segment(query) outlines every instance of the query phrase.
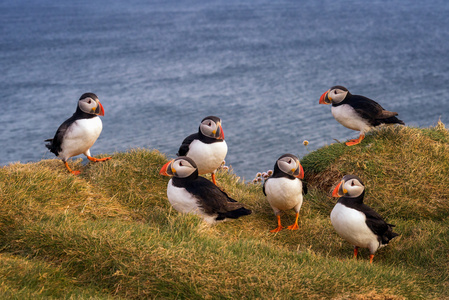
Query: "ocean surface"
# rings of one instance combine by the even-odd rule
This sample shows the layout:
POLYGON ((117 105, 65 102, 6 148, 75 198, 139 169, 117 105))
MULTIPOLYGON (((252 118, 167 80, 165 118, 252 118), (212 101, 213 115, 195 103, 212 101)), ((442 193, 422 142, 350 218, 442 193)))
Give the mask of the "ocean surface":
POLYGON ((23 163, 55 158, 44 146, 44 139, 52 138, 59 125, 74 113, 79 97, 85 92, 95 92, 104 106, 103 132, 91 150, 92 154, 111 153, 140 147, 159 150, 173 158, 185 136, 197 131, 203 116, 214 115, 221 117, 228 148, 227 162, 238 176, 250 181, 257 172, 271 169, 279 156, 288 152, 301 157, 323 145, 358 137, 358 133, 343 127, 331 116, 330 106, 318 105, 319 96, 333 85, 344 85, 354 94, 364 95, 378 102, 385 108, 399 113, 399 117, 409 126, 420 127, 435 126, 439 119, 449 126, 449 2, 445 0, 407 1, 346 1, 340 0, 306 1, 261 0, 243 1, 224 0, 172 1, 105 1, 1 0, 0 5, 0 63, 2 76, 0 82, 0 166, 19 161, 23 163), (306 148, 303 144, 304 140, 310 141, 306 148))

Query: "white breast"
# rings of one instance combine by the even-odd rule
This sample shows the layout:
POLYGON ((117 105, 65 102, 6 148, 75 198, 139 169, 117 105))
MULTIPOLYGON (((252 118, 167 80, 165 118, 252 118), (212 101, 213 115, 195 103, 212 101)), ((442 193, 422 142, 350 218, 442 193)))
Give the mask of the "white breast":
POLYGON ((339 235, 348 242, 353 245, 358 247, 370 249, 371 254, 374 254, 380 246, 377 236, 369 228, 366 224, 366 215, 356 209, 349 208, 344 205, 337 203, 333 209, 330 216, 332 224, 338 235, 339 235))
POLYGON ((190 193, 185 189, 177 187, 172 184, 172 180, 171 178, 167 186, 167 196, 170 203, 174 209, 181 213, 191 213, 196 214, 202 217, 207 223, 212 224, 216 222, 215 219, 217 216, 217 214, 213 215, 209 215, 205 214, 201 208, 198 203, 198 199, 194 197, 195 196, 190 193))
POLYGON ((189 150, 187 156, 193 159, 197 165, 198 169, 200 175, 214 172, 222 163, 226 156, 228 150, 227 145, 225 141, 208 144, 202 142, 198 140, 194 140, 189 146, 189 150))
POLYGON ((286 210, 293 209, 298 213, 302 205, 303 200, 302 189, 302 182, 298 179, 293 180, 286 178, 270 178, 265 184, 265 192, 267 196, 267 200, 273 209, 276 214, 282 211, 286 210))
POLYGON ((371 127, 366 120, 361 117, 350 105, 345 104, 337 106, 332 106, 331 110, 332 114, 337 121, 344 126, 350 129, 359 131, 365 133, 371 129, 371 127))
POLYGON ((89 150, 93 145, 98 138, 102 130, 102 121, 98 116, 93 118, 87 119, 81 119, 76 121, 70 125, 65 133, 61 146, 62 151, 59 153, 58 157, 65 159, 81 154, 86 153, 90 154, 89 150))

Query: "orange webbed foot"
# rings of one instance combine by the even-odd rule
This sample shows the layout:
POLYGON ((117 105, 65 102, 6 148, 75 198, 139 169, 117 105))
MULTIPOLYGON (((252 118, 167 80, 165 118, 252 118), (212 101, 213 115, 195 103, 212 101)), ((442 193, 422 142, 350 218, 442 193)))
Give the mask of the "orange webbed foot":
POLYGON ((281 224, 280 215, 275 216, 277 217, 278 227, 272 230, 270 230, 270 232, 275 233, 280 231, 284 228, 281 224))
POLYGON ((88 156, 87 157, 88 159, 93 162, 101 162, 106 161, 112 159, 112 157, 98 158, 100 159, 88 156))
POLYGON ((74 175, 78 175, 82 172, 80 171, 76 171, 71 169, 66 161, 65 163, 64 161, 65 166, 70 173, 74 175))
POLYGON ((298 230, 299 228, 298 224, 296 222, 295 224, 288 226, 287 229, 292 230, 298 230))
POLYGON ((350 140, 344 144, 348 145, 346 146, 351 146, 356 145, 360 143, 361 142, 356 139, 352 139, 354 140, 350 140))
POLYGON ((298 222, 299 217, 299 213, 296 213, 296 217, 295 222, 294 224, 287 227, 287 229, 292 230, 297 230, 299 229, 298 222))
POLYGON ((272 230, 269 230, 271 231, 269 232, 276 233, 280 231, 285 227, 282 226, 280 226, 272 230))
POLYGON ((365 136, 361 134, 358 139, 352 139, 345 143, 347 146, 351 146, 359 144, 364 138, 365 136))

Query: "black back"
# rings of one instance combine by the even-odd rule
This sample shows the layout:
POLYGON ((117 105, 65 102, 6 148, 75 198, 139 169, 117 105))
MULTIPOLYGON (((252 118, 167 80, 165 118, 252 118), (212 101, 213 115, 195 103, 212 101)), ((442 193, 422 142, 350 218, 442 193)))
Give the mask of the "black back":
POLYGON ((197 170, 189 176, 184 178, 173 177, 172 180, 173 185, 180 188, 184 188, 198 199, 199 206, 203 209, 206 214, 218 214, 215 220, 222 220, 226 218, 231 218, 235 219, 245 215, 252 214, 251 210, 244 208, 242 204, 231 198, 210 181, 205 178, 198 175, 198 170, 197 170))
POLYGON ((345 99, 339 103, 332 103, 332 106, 336 107, 345 104, 352 106, 358 114, 369 122, 371 126, 377 126, 381 124, 398 124, 405 125, 405 123, 401 120, 396 117, 397 113, 391 112, 386 111, 382 106, 375 101, 363 96, 359 95, 353 95, 349 92, 348 92, 345 99), (388 112, 389 114, 384 113, 388 112))

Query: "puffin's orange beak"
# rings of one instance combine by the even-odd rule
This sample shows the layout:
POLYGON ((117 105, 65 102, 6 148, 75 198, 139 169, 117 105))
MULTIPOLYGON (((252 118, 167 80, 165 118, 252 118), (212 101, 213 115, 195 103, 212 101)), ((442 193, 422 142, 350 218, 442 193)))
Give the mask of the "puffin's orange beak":
POLYGON ((340 187, 343 183, 343 181, 341 181, 335 188, 333 191, 332 196, 335 197, 341 197, 344 195, 340 195, 339 191, 340 187))
POLYGON ((300 179, 303 179, 304 177, 304 171, 302 165, 299 165, 299 173, 296 177, 300 179))
POLYGON ((332 103, 328 97, 327 95, 328 95, 329 90, 325 92, 321 95, 319 102, 319 104, 330 104, 332 103))
POLYGON ((218 124, 219 132, 219 139, 223 140, 225 139, 224 134, 224 132, 222 128, 221 124, 218 124))
POLYGON ((167 176, 171 176, 173 175, 171 171, 171 163, 174 161, 172 160, 170 161, 165 164, 164 164, 159 173, 161 175, 167 176))
POLYGON ((98 101, 98 104, 97 109, 99 112, 98 111, 97 115, 102 116, 104 116, 104 109, 101 103, 98 101))

